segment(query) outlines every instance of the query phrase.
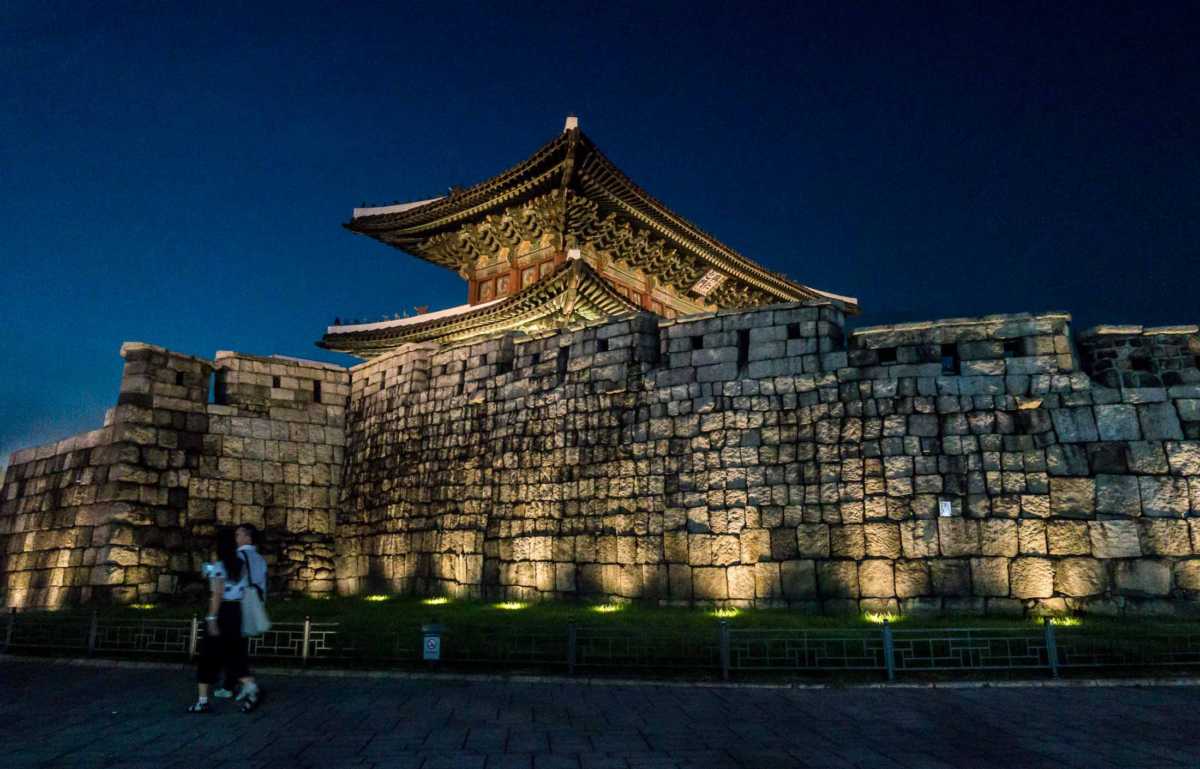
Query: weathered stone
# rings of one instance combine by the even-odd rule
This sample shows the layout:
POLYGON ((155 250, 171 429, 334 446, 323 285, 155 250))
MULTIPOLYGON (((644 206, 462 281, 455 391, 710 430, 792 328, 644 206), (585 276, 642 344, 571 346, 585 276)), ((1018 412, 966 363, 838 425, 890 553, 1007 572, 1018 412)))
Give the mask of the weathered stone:
POLYGON ((1184 560, 1176 562, 1174 567, 1175 583, 1178 588, 1189 591, 1200 592, 1200 558, 1194 559, 1184 560))
POLYGON ((1089 523, 1081 521, 1066 521, 1052 520, 1047 523, 1048 552, 1052 555, 1086 555, 1091 554, 1091 544, 1089 536, 1089 523))
POLYGON ((781 579, 780 563, 758 562, 754 564, 755 574, 755 597, 761 599, 781 599, 785 597, 781 579))
POLYGON ((1098 559, 1138 557, 1142 555, 1136 521, 1092 521, 1087 524, 1092 548, 1092 554, 1098 559))
POLYGON ((740 565, 738 566, 730 566, 727 570, 728 596, 730 599, 753 600, 756 594, 756 586, 755 567, 751 565, 746 566, 740 565))
POLYGON ((1167 562, 1146 560, 1117 561, 1114 574, 1117 590, 1122 594, 1132 596, 1164 596, 1169 592, 1171 584, 1171 572, 1167 562))
POLYGON ((798 544, 798 554, 803 557, 824 558, 828 557, 830 553, 830 534, 829 525, 822 523, 804 523, 797 526, 796 533, 798 544))
POLYGON ((965 596, 971 594, 970 568, 968 560, 931 559, 929 563, 931 576, 932 589, 935 594, 946 596, 965 596))
POLYGON ((1096 512, 1105 515, 1119 515, 1135 517, 1141 515, 1141 501, 1137 476, 1099 475, 1096 478, 1096 512))
POLYGON ((1010 566, 1011 593, 1013 597, 1022 599, 1045 598, 1053 595, 1054 570, 1052 561, 1043 558, 1025 557, 1012 559, 1010 566))
POLYGON ((857 598, 859 594, 858 571, 856 563, 852 561, 826 561, 817 563, 817 581, 819 593, 823 598, 857 598))
POLYGON ((1095 405, 1096 419, 1100 440, 1109 441, 1124 441, 1141 440, 1137 411, 1134 406, 1126 404, 1095 405))
POLYGON ((938 518, 937 523, 941 555, 948 557, 954 557, 975 555, 979 554, 981 548, 979 522, 974 520, 958 518, 938 518))
POLYGON ((1147 555, 1164 556, 1190 556, 1192 552, 1188 522, 1183 520, 1159 519, 1143 519, 1138 522, 1142 552, 1147 555))
POLYGON ((815 562, 811 560, 797 560, 780 563, 782 585, 785 596, 789 599, 809 599, 817 596, 817 588, 815 562))
POLYGON ((862 559, 865 554, 865 543, 863 525, 852 525, 834 526, 830 528, 830 554, 834 557, 842 557, 856 559, 862 559))
POLYGON ((1066 444, 1092 442, 1098 440, 1099 436, 1091 407, 1083 407, 1050 409, 1051 416, 1059 441, 1066 444))
POLYGON ((1018 521, 1006 520, 985 520, 980 522, 981 530, 981 553, 986 556, 1006 556, 1011 557, 1017 555, 1019 551, 1018 521))
POLYGON ((896 593, 899 597, 904 598, 926 595, 931 592, 931 585, 928 565, 922 560, 899 560, 894 563, 894 574, 896 593))
POLYGON ((1137 410, 1143 436, 1146 440, 1182 440, 1184 437, 1177 413, 1173 404, 1168 402, 1138 405, 1137 410))
POLYGON ((865 597, 879 597, 884 598, 896 596, 893 564, 891 560, 877 559, 866 559, 859 564, 859 573, 858 578, 861 595, 865 597))
POLYGON ((1182 517, 1188 514, 1190 505, 1187 481, 1183 478, 1142 476, 1138 477, 1143 515, 1157 517, 1182 517))
POLYGON ((1165 446, 1169 466, 1172 474, 1183 476, 1200 476, 1200 441, 1190 441, 1178 442, 1168 441, 1165 446))
POLYGON ((868 523, 863 526, 865 541, 865 552, 867 556, 893 559, 900 558, 902 550, 899 525, 894 523, 868 523))
POLYGON ((701 600, 723 600, 729 598, 726 574, 726 569, 710 567, 692 567, 692 589, 694 597, 701 600))
POLYGON ((1046 525, 1045 521, 1029 520, 1022 520, 1017 522, 1018 530, 1018 546, 1020 554, 1048 554, 1048 547, 1046 536, 1046 525))
POLYGON ((1107 588, 1107 574, 1102 563, 1094 558, 1066 558, 1057 562, 1055 569, 1054 586, 1055 592, 1074 597, 1085 597, 1103 593, 1107 588))
POLYGON ((1051 514, 1056 517, 1086 518, 1091 516, 1095 510, 1095 481, 1090 478, 1076 478, 1061 477, 1050 479, 1050 494, 1051 514))
POLYGON ((917 558, 936 557, 939 552, 939 541, 937 520, 910 520, 901 522, 900 526, 903 555, 908 558, 917 558))
POLYGON ((993 557, 991 558, 973 558, 970 562, 971 576, 974 594, 981 596, 1007 596, 1009 592, 1009 558, 993 557))

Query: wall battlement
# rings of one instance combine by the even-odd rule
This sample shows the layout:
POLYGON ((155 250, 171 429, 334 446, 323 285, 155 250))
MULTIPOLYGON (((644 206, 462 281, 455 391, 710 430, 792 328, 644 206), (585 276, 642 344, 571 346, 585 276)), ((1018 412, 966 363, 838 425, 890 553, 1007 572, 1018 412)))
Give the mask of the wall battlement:
POLYGON ((845 330, 842 312, 830 305, 793 304, 664 320, 647 314, 535 335, 509 335, 453 346, 409 345, 349 368, 223 353, 211 363, 158 350, 130 351, 118 406, 105 430, 14 456, 0 501, 8 603, 87 600, 103 591, 120 601, 183 589, 215 524, 252 520, 272 533, 285 587, 308 592, 384 590, 525 599, 560 597, 794 607, 811 611, 1194 613, 1200 606, 1200 373, 1195 368, 1195 331, 1090 332, 1073 341, 1066 313, 991 316, 845 330), (208 368, 217 368, 228 405, 207 404, 208 368), (1157 380, 1129 363, 1145 349, 1157 380))

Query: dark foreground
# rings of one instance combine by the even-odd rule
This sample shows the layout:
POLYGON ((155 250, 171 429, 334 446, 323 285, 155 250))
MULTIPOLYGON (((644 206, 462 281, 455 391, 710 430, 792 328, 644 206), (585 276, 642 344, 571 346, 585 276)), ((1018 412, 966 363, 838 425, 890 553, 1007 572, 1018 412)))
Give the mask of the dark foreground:
POLYGON ((772 767, 969 767, 973 769, 1179 767, 1200 767, 1200 687, 1122 687, 814 690, 610 685, 269 675, 262 680, 271 697, 255 715, 240 715, 228 701, 217 701, 217 713, 202 717, 182 713, 193 693, 188 672, 181 668, 74 667, 45 661, 0 660, 0 735, 5 767, 235 767, 245 769, 272 767, 388 767, 416 769, 494 767, 599 769, 667 767, 768 769, 772 767))

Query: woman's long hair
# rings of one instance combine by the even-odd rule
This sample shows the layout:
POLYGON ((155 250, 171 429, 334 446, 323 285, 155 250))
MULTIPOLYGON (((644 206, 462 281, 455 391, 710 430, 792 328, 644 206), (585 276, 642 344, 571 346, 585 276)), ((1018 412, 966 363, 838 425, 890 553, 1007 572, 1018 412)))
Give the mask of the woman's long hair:
POLYGON ((227 576, 227 583, 237 583, 241 579, 242 562, 238 555, 234 528, 221 528, 217 534, 217 556, 223 565, 227 576))

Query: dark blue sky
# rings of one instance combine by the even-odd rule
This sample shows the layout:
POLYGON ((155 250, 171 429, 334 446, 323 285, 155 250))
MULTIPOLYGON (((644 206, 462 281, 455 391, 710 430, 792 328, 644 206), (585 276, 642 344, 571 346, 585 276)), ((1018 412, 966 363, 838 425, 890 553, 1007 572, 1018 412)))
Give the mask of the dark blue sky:
POLYGON ((1098 322, 1180 323, 1200 320, 1194 293, 1200 274, 1200 28, 1187 3, 1016 7, 1001 3, 846 8, 847 4, 548 3, 442 4, 23 3, 0 7, 0 307, 4 376, 0 381, 0 453, 95 426, 116 397, 121 340, 141 340, 208 357, 219 348, 347 361, 311 346, 333 317, 375 319, 421 304, 444 308, 466 299, 459 277, 341 229, 354 205, 429 197, 483 179, 522 159, 557 133, 571 112, 608 156, 659 199, 750 257, 816 287, 860 297, 866 323, 998 312, 1070 310, 1077 330, 1098 322))

